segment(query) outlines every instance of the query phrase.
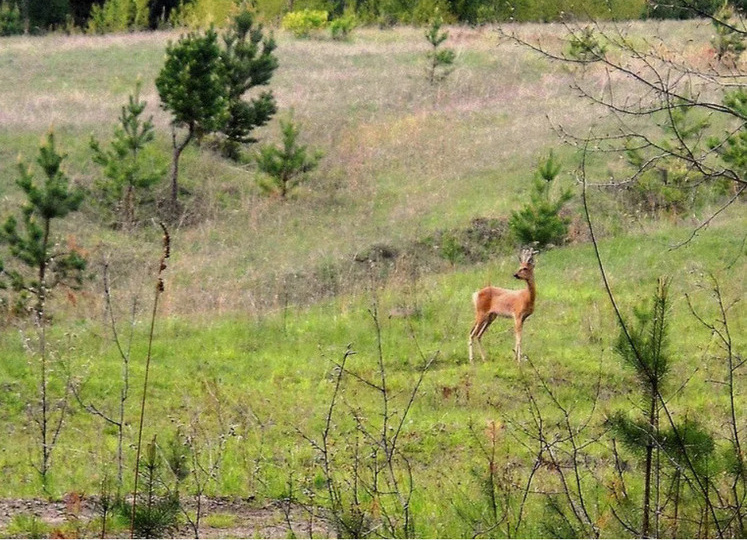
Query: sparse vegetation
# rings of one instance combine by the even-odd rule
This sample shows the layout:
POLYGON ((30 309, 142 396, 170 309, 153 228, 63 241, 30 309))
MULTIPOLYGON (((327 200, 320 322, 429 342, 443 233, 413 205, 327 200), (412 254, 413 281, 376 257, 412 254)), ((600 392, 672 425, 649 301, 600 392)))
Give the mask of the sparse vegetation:
POLYGON ((40 518, 32 514, 16 514, 12 519, 5 532, 8 538, 43 538, 47 536, 52 528, 40 518))

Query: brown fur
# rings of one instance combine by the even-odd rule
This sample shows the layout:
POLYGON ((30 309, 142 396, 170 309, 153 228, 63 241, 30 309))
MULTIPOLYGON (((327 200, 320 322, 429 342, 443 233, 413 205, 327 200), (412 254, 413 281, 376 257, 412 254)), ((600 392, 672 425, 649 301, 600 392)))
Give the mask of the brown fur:
POLYGON ((536 289, 533 272, 534 268, 533 256, 535 251, 524 249, 520 258, 521 264, 514 277, 526 282, 527 286, 525 289, 517 290, 488 286, 474 293, 473 300, 475 311, 475 322, 470 330, 469 339, 469 360, 473 362, 473 342, 476 338, 483 361, 485 360, 485 354, 481 342, 481 338, 492 323, 498 317, 512 318, 514 322, 515 342, 515 355, 518 362, 521 358, 521 336, 524 321, 533 313, 536 299, 536 289))

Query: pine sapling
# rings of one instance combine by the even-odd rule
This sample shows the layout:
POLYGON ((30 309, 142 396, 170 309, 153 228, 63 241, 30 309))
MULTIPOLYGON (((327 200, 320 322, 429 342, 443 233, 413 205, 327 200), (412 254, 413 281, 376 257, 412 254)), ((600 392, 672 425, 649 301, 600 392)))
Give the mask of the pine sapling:
POLYGON ((439 83, 447 78, 454 68, 453 64, 456 57, 456 53, 453 49, 440 47, 448 38, 448 31, 441 32, 443 21, 442 17, 437 13, 425 34, 426 39, 432 48, 427 54, 428 63, 426 69, 426 75, 428 82, 432 85, 439 83))
POLYGON ((37 162, 45 176, 41 184, 35 182, 31 169, 21 161, 18 166, 20 177, 16 182, 26 195, 28 201, 22 208, 21 222, 14 216, 8 217, 0 230, 0 245, 6 245, 12 258, 8 266, 0 264, 1 272, 9 281, 13 291, 33 302, 30 310, 39 338, 39 361, 38 399, 31 401, 29 408, 31 419, 38 429, 40 459, 34 465, 40 476, 43 489, 47 490, 51 459, 69 407, 70 380, 65 381, 61 396, 55 396, 50 379, 54 373, 46 340, 46 327, 48 322, 47 303, 52 292, 59 286, 78 288, 82 283, 86 261, 75 248, 61 249, 53 235, 53 223, 78 210, 83 200, 83 190, 69 185, 69 179, 61 169, 61 165, 66 156, 56 151, 54 134, 50 131, 40 147, 37 162))
POLYGON ((270 145, 263 146, 256 158, 258 169, 266 176, 259 179, 259 186, 265 192, 278 194, 282 199, 286 199, 292 191, 306 179, 308 173, 316 168, 321 157, 320 151, 310 154, 306 145, 299 145, 297 141, 299 129, 292 120, 280 121, 283 139, 282 148, 270 145))
POLYGON ((745 27, 743 19, 739 16, 735 22, 736 11, 728 2, 724 2, 723 6, 719 9, 712 19, 712 23, 717 34, 712 38, 711 43, 714 48, 716 58, 720 62, 724 62, 728 61, 735 66, 741 54, 747 46, 745 43, 745 27))
POLYGON ((532 183, 529 202, 519 211, 513 212, 509 221, 509 226, 517 241, 523 244, 535 244, 540 248, 553 244, 559 244, 563 243, 568 233, 569 219, 561 215, 561 211, 572 197, 572 193, 567 189, 562 191, 556 199, 551 196, 551 189, 562 168, 551 151, 549 157, 540 164, 534 176, 532 183))
POLYGON ((90 145, 94 153, 93 160, 102 167, 105 179, 97 182, 97 187, 101 194, 103 203, 119 213, 119 225, 129 231, 136 225, 136 209, 139 205, 139 193, 153 186, 162 179, 166 172, 165 168, 154 164, 147 154, 155 137, 152 116, 145 119, 141 118, 147 103, 139 99, 142 82, 138 80, 133 94, 129 96, 128 103, 121 108, 120 123, 114 130, 114 136, 108 149, 102 149, 97 139, 91 138, 90 145))

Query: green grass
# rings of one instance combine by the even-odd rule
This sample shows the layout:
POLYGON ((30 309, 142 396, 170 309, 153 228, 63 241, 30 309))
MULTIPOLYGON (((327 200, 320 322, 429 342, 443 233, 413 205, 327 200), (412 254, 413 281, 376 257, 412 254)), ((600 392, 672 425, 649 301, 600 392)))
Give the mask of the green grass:
POLYGON ((42 519, 34 515, 28 514, 19 514, 14 516, 4 533, 10 538, 41 538, 49 534, 50 529, 48 525, 44 523, 42 519))
MULTIPOLYGON (((534 166, 553 147, 565 165, 560 182, 574 186, 574 151, 560 147, 545 117, 574 129, 586 125, 587 112, 568 87, 572 74, 498 39, 490 29, 451 29, 459 67, 440 89, 429 88, 423 77, 424 38, 417 28, 380 32, 362 28, 350 44, 278 37, 280 66, 272 85, 283 113, 292 108, 306 142, 325 153, 319 172, 288 202, 260 197, 252 168, 235 168, 206 150, 191 148, 184 155, 184 183, 196 195, 187 203, 196 220, 172 230, 172 251, 156 326, 144 441, 156 434, 163 445, 178 428, 195 430, 205 446, 226 435, 225 457, 207 495, 255 496, 259 502, 284 496, 292 472, 296 481, 319 481, 318 456, 300 434, 319 438, 333 387, 335 368, 350 343, 349 368, 369 380, 377 379, 378 342, 372 311, 378 312, 383 357, 396 411, 401 412, 425 358, 436 358, 417 395, 401 440, 413 466, 418 535, 452 537, 471 533, 455 508, 480 503, 474 471, 486 470, 477 444, 492 420, 504 425, 498 447, 501 465, 528 463, 517 426, 530 424, 527 385, 552 417, 556 413, 541 389, 540 374, 579 422, 591 413, 594 395, 600 396, 591 425, 598 431, 607 413, 635 409, 629 398, 635 375, 611 351, 618 329, 589 243, 580 242, 541 254, 537 263, 538 304, 525 326, 523 349, 532 362, 516 365, 510 321, 497 320, 483 339, 490 361, 468 364, 467 336, 473 317, 470 294, 486 284, 518 288, 515 253, 496 253, 490 261, 470 266, 441 263, 414 273, 403 259, 382 278, 371 278, 352 258, 378 242, 402 248, 439 230, 464 227, 475 217, 506 217, 524 203, 534 166), (389 316, 400 308, 417 308, 414 317, 389 316)), ((0 125, 0 215, 17 210, 14 163, 19 152, 31 161, 40 136, 53 122, 72 178, 89 188, 98 173, 86 146, 90 132, 105 141, 138 74, 158 128, 160 148, 168 152, 168 117, 158 109, 153 80, 161 65, 166 42, 177 34, 158 33, 96 38, 54 36, 5 39, 0 54, 0 111, 9 111, 0 125), (19 65, 28 67, 20 79, 11 77, 19 65)), ((694 224, 642 219, 632 224, 607 195, 590 190, 592 211, 603 238, 599 248, 618 302, 626 315, 653 293, 658 275, 672 275, 672 341, 676 359, 672 379, 689 384, 671 403, 678 416, 722 415, 725 404, 716 381, 724 378, 709 332, 691 316, 684 296, 688 293, 697 309, 711 318, 717 314, 705 277, 713 272, 730 302, 744 296, 744 216, 735 205, 683 248, 669 249, 687 238, 694 224)), ((109 261, 120 337, 125 338, 133 299, 137 299, 126 411, 126 489, 131 489, 133 452, 160 242, 159 231, 147 227, 131 236, 104 228, 89 207, 62 225, 61 234, 87 249, 94 278, 76 296, 57 295, 50 341, 55 357, 64 361, 54 379, 69 371, 82 383, 82 399, 111 415, 116 411, 122 366, 104 313, 100 263, 109 261)), ((39 497, 41 486, 29 459, 38 448, 26 405, 36 396, 35 360, 24 344, 34 344, 33 329, 8 324, 0 334, 0 411, 2 497, 39 497)), ((76 406, 70 412, 54 453, 50 491, 53 497, 73 490, 95 496, 104 477, 112 478, 116 430, 76 406)), ((344 449, 343 430, 351 428, 350 408, 359 408, 375 426, 380 415, 375 392, 349 378, 345 383, 335 441, 344 449)), ((736 350, 744 350, 745 310, 737 303, 730 318, 736 350)), ((542 535, 543 499, 533 495, 526 535, 542 535)), ((608 449, 594 449, 600 477, 609 473, 608 449)), ((558 27, 526 26, 519 31, 561 35, 558 27)), ((258 132, 264 141, 277 140, 276 122, 258 132)), ((703 30, 678 23, 679 40, 703 30)), ((603 178, 607 164, 600 160, 589 167, 593 176, 603 178)), ((552 475, 544 471, 542 480, 552 486, 552 475)), ((611 524, 610 535, 625 533, 611 524)))
POLYGON ((225 529, 233 527, 237 523, 237 518, 235 515, 227 513, 216 513, 210 515, 206 517, 205 521, 205 525, 215 528, 221 529, 225 529))

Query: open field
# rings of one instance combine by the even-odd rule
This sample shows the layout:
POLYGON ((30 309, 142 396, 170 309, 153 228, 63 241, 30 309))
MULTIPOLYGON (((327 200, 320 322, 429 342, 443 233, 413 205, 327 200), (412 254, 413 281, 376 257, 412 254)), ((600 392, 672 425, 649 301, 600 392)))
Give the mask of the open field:
MULTIPOLYGON (((279 68, 271 83, 283 118, 292 112, 305 142, 325 153, 319 169, 289 202, 260 196, 252 167, 229 164, 207 149, 189 148, 185 155, 183 181, 191 193, 186 220, 172 231, 172 249, 155 329, 144 441, 156 435, 164 448, 177 432, 192 434, 207 461, 221 459, 205 495, 249 499, 258 508, 291 497, 312 507, 326 496, 317 443, 324 432, 332 395, 339 396, 331 433, 340 471, 350 473, 351 456, 382 425, 382 404, 373 384, 385 369, 394 425, 407 409, 399 447, 413 482, 414 533, 419 537, 506 536, 506 528, 479 532, 477 515, 484 517, 486 501, 481 482, 490 466, 480 448, 493 440, 506 489, 525 480, 532 462, 531 432, 535 402, 545 413, 549 429, 560 429, 562 417, 545 387, 568 409, 574 426, 588 422, 589 466, 581 480, 593 497, 594 519, 606 537, 628 534, 612 517, 606 488, 614 481, 614 464, 604 421, 614 411, 636 412, 635 375, 612 350, 618 331, 581 215, 575 150, 562 146, 552 126, 574 131, 608 125, 604 112, 586 105, 570 87, 576 73, 500 39, 493 28, 451 28, 448 44, 457 51, 457 68, 442 86, 430 87, 423 76, 426 45, 421 29, 359 30, 351 43, 278 37, 279 68), (482 260, 446 260, 438 243, 445 231, 464 231, 478 218, 505 219, 525 202, 534 168, 552 148, 563 162, 561 185, 573 187, 574 235, 570 243, 537 256, 537 309, 525 326, 523 351, 530 360, 518 365, 513 359, 511 322, 497 320, 484 339, 490 361, 467 362, 467 336, 473 317, 470 294, 486 284, 515 287, 516 248, 510 239, 482 260), (379 245, 392 249, 398 257, 371 262, 363 258, 379 245), (351 373, 333 393, 347 346, 356 353, 344 359, 351 373), (427 361, 431 364, 409 407, 409 398, 427 361)), ((33 158, 39 137, 53 124, 71 178, 90 189, 98 172, 87 145, 91 133, 105 141, 138 75, 164 152, 169 148, 168 116, 158 108, 154 82, 173 32, 116 36, 16 38, 0 40, 0 217, 15 211, 22 197, 14 184, 16 155, 33 158)), ((680 418, 703 418, 723 446, 728 399, 722 392, 725 369, 712 333, 691 315, 685 295, 706 318, 718 316, 708 276, 716 276, 726 303, 741 300, 745 291, 747 218, 739 201, 684 246, 676 249, 713 205, 697 215, 655 219, 627 213, 607 191, 592 189, 591 211, 602 237, 600 251, 622 310, 627 314, 654 293, 657 276, 671 275, 672 411, 680 418)), ((114 415, 121 387, 122 363, 113 339, 102 291, 101 263, 109 261, 118 334, 125 340, 131 326, 130 396, 125 405, 125 490, 132 489, 135 441, 160 240, 158 229, 147 226, 133 234, 111 230, 88 207, 64 223, 62 236, 87 250, 92 276, 82 292, 54 298, 49 339, 61 381, 68 372, 79 384, 82 401, 114 415)), ((32 464, 38 448, 27 407, 35 398, 34 330, 14 320, 0 328, 0 366, 0 498, 60 497, 74 491, 94 499, 115 475, 116 430, 75 403, 68 414, 54 452, 47 495, 32 464)), ((632 24, 634 35, 661 34, 693 62, 706 57, 710 27, 704 22, 632 24)), ((520 536, 549 536, 545 494, 558 488, 551 466, 538 471, 536 491, 530 493, 520 536)), ((747 317, 741 302, 729 312, 735 353, 743 355, 747 317)), ((563 38, 562 26, 526 25, 517 30, 551 41, 563 38)), ((594 157, 589 168, 589 179, 602 182, 615 164, 594 157)), ((263 142, 278 140, 276 121, 258 132, 263 142)), ((737 402, 745 410, 744 370, 737 373, 737 402)), ((302 516, 286 534, 306 534, 302 516)), ((277 534, 251 527, 233 535, 277 534)), ((631 498, 640 497, 641 485, 631 484, 631 498)), ((592 65, 586 76, 605 82, 592 65)))

